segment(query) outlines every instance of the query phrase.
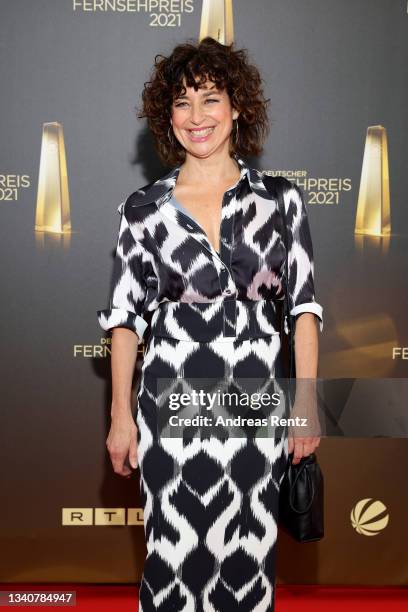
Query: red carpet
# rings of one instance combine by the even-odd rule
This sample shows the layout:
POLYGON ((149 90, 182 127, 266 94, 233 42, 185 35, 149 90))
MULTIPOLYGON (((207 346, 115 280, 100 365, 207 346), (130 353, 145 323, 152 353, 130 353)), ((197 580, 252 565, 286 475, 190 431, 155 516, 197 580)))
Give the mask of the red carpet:
MULTIPOLYGON (((385 612, 408 612, 408 587, 350 587, 328 586, 278 585, 276 599, 276 612, 338 612, 346 610, 348 612, 385 612)), ((76 591, 77 606, 67 606, 83 612, 110 612, 114 609, 123 612, 137 612, 137 586, 106 585, 44 584, 1 584, 0 591, 36 590, 53 591, 76 591)), ((61 612, 62 606, 45 606, 44 610, 55 610, 61 612)), ((38 609, 40 606, 23 606, 38 609)))

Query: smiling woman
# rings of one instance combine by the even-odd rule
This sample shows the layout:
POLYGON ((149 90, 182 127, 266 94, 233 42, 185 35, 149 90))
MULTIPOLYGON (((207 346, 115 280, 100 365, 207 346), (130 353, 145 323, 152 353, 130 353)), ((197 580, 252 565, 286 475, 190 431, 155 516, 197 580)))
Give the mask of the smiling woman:
MULTIPOLYGON (((229 99, 225 91, 219 91, 214 84, 208 81, 204 84, 200 90, 191 89, 187 95, 177 97, 173 105, 172 123, 174 133, 178 138, 182 138, 183 128, 192 142, 206 142, 209 137, 222 122, 222 111, 229 107, 229 99), (218 109, 213 109, 208 113, 206 108, 201 109, 201 107, 215 106, 218 105, 218 109), (198 127, 190 127, 196 120, 198 127), (204 116, 209 122, 201 123, 204 116), (184 103, 180 100, 186 100, 184 103)), ((233 119, 237 119, 238 113, 234 112, 233 119)))
POLYGON ((188 86, 184 77, 183 84, 186 94, 175 98, 172 108, 171 124, 177 140, 185 146, 185 138, 194 143, 206 145, 192 148, 191 152, 195 151, 201 154, 209 154, 220 144, 228 141, 232 128, 232 121, 237 120, 239 113, 236 109, 232 108, 227 92, 223 90, 219 91, 211 81, 207 81, 198 88, 188 86))
MULTIPOLYGON (((232 138, 229 138, 229 155, 236 153, 242 156, 256 155, 262 152, 263 144, 270 130, 267 111, 270 100, 265 98, 260 74, 257 67, 249 62, 247 49, 238 49, 218 43, 208 36, 198 44, 194 41, 177 46, 169 58, 157 53, 150 78, 145 84, 142 94, 142 106, 138 111, 138 117, 147 119, 148 126, 153 136, 157 152, 163 162, 171 166, 184 162, 187 154, 184 143, 170 134, 172 120, 176 130, 180 128, 179 121, 191 111, 198 114, 198 100, 201 108, 211 109, 211 113, 221 102, 230 106, 233 111, 229 121, 234 121, 232 138)), ((187 129, 200 129, 204 127, 217 127, 218 121, 212 121, 212 113, 205 122, 194 124, 194 117, 187 129)))
MULTIPOLYGON (((218 383, 251 381, 251 393, 262 391, 265 384, 279 385, 274 376, 281 346, 281 324, 277 309, 288 288, 290 315, 298 319, 296 335, 296 369, 299 376, 315 378, 317 365, 317 321, 322 322, 322 307, 315 301, 313 252, 306 210, 299 188, 283 179, 283 199, 287 220, 287 251, 276 193, 266 190, 261 172, 247 164, 242 156, 259 154, 268 126, 259 70, 248 62, 246 52, 205 37, 200 43, 178 45, 169 57, 157 56, 151 80, 144 85, 142 116, 147 118, 160 158, 172 167, 168 173, 134 192, 117 208, 121 214, 110 305, 97 313, 101 327, 112 332, 112 424, 107 446, 116 472, 127 476, 124 466, 128 454, 132 467, 140 466, 140 488, 147 552, 139 596, 139 611, 273 612, 275 600, 275 566, 280 485, 287 465, 289 447, 286 424, 279 424, 268 438, 262 430, 263 423, 255 424, 250 435, 237 437, 227 424, 218 435, 206 435, 199 427, 192 439, 161 434, 163 399, 167 396, 162 381, 170 380, 169 391, 186 382, 191 393, 203 387, 216 393, 218 383), (146 335, 135 428, 129 401, 137 344, 146 335), (149 333, 144 316, 153 312, 149 333), (285 272, 286 254, 288 259, 288 279, 285 272)), ((294 462, 317 447, 319 438, 296 439, 294 462)), ((233 420, 235 410, 227 406, 212 410, 214 420, 222 414, 233 420)), ((181 407, 178 417, 196 417, 181 407)))

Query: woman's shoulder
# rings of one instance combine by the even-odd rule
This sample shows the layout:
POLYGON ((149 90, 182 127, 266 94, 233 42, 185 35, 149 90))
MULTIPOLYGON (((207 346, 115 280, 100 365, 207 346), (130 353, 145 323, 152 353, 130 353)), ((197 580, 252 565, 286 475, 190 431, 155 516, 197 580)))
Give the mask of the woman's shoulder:
POLYGON ((271 184, 275 183, 277 185, 282 185, 286 187, 290 187, 293 186, 293 182, 285 176, 281 174, 277 174, 272 171, 268 170, 259 170, 262 176, 262 180, 266 180, 271 184))
POLYGON ((275 197, 276 197, 279 192, 287 192, 293 189, 295 184, 283 175, 277 174, 269 174, 270 171, 264 170, 265 171, 260 171, 262 183, 268 192, 275 197))
POLYGON ((162 197, 169 190, 173 183, 177 169, 177 166, 160 177, 150 182, 139 188, 128 196, 123 204, 122 210, 138 207, 153 203, 162 197))

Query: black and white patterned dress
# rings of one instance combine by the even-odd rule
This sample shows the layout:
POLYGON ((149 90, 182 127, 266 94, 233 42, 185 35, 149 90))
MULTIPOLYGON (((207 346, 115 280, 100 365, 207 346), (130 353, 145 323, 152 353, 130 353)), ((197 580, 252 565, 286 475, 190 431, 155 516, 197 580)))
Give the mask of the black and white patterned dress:
MULTIPOLYGON (((138 457, 147 554, 140 590, 139 611, 220 612, 273 612, 275 597, 275 563, 279 488, 288 457, 287 437, 231 437, 196 436, 189 439, 158 436, 158 379, 243 377, 273 379, 281 342, 275 302, 283 299, 285 247, 281 235, 282 224, 276 199, 265 189, 261 172, 235 156, 241 170, 239 179, 224 195, 221 214, 220 253, 215 251, 202 228, 172 195, 180 167, 175 167, 166 175, 131 194, 118 208, 121 215, 109 309, 97 311, 99 324, 105 331, 119 326, 129 328, 143 338, 148 326, 143 314, 153 312, 142 366, 136 421, 138 428, 138 457)), ((284 198, 288 231, 289 291, 291 316, 311 311, 318 317, 322 331, 322 307, 315 301, 313 252, 306 210, 301 191, 295 183, 286 180, 284 198)))

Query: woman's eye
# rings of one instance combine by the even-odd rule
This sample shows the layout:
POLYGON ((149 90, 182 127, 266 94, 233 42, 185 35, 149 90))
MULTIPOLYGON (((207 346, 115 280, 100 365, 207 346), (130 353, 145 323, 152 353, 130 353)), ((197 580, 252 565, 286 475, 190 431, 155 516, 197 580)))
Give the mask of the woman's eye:
MULTIPOLYGON (((177 108, 183 106, 185 104, 187 104, 187 102, 181 102, 177 103, 177 102, 173 105, 177 108)), ((206 102, 220 102, 218 101, 220 100, 216 99, 209 98, 204 101, 206 102)))

